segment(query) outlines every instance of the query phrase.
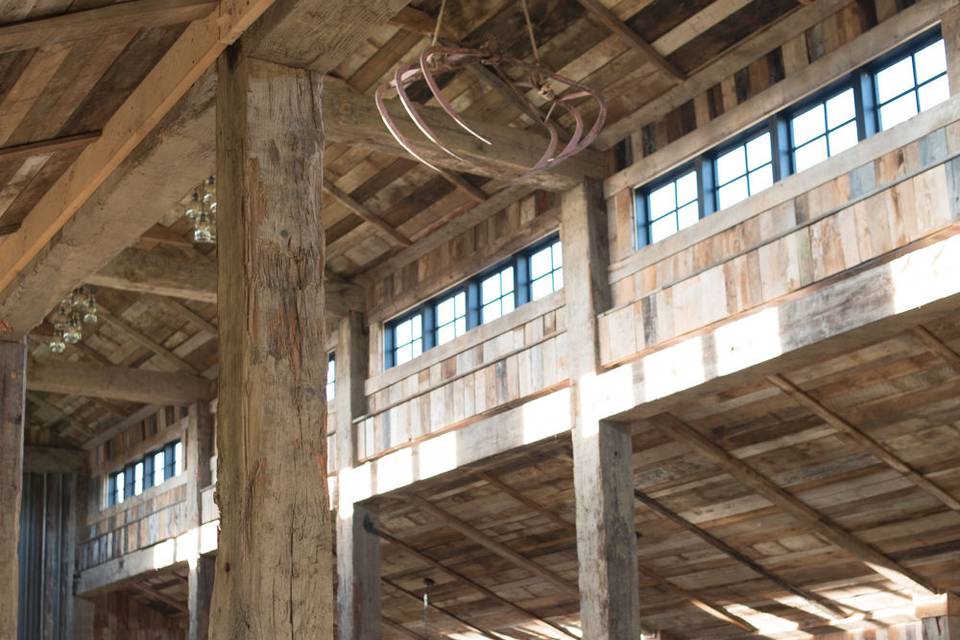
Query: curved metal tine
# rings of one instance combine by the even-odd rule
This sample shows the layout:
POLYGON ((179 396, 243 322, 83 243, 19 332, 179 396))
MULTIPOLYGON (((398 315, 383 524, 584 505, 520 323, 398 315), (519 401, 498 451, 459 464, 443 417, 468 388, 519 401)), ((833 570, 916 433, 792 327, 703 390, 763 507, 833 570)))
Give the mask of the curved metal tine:
MULTIPOLYGON (((598 105, 598 111, 592 127, 583 137, 574 153, 577 153, 590 146, 599 134, 602 128, 606 118, 607 109, 605 101, 592 91, 583 91, 567 95, 561 100, 564 102, 570 101, 582 97, 588 97, 594 99, 598 105)), ((579 107, 574 107, 579 112, 579 107)))
POLYGON ((401 77, 406 71, 418 69, 418 65, 412 64, 407 67, 402 67, 397 70, 394 81, 397 86, 397 92, 401 103, 416 126, 426 138, 447 154, 463 162, 462 158, 442 143, 432 131, 417 110, 415 104, 406 93, 406 84, 401 81, 401 77))
POLYGON ((545 122, 544 125, 548 130, 550 138, 547 148, 537 163, 520 176, 512 180, 516 182, 521 182, 528 178, 544 171, 550 164, 555 151, 558 140, 558 134, 555 126, 550 122, 545 122))
POLYGON ((575 129, 565 147, 551 162, 551 164, 558 163, 576 153, 577 148, 584 130, 584 123, 582 115, 577 108, 573 108, 561 101, 556 101, 556 104, 571 113, 575 120, 575 129))
POLYGON ((390 133, 402 148, 419 161, 439 173, 442 173, 442 171, 417 153, 407 141, 405 137, 393 121, 388 112, 383 97, 387 84, 382 84, 378 88, 375 94, 375 103, 382 120, 390 133))
POLYGON ((488 145, 492 145, 492 142, 474 130, 464 121, 462 117, 442 95, 441 89, 428 69, 428 57, 435 51, 434 48, 428 48, 421 53, 419 61, 420 68, 425 81, 437 101, 445 112, 462 128, 479 140, 488 145))

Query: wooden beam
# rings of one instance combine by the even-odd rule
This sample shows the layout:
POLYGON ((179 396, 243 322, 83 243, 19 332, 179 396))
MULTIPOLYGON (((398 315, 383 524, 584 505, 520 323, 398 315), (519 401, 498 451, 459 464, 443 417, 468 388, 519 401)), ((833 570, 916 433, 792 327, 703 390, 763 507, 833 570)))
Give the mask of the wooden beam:
MULTIPOLYGON (((0 290, 6 289, 138 145, 190 89, 228 44, 232 42, 270 6, 273 0, 221 0, 218 11, 190 24, 105 124, 101 137, 86 147, 71 167, 43 196, 30 212, 17 232, 4 238, 0 255, 0 290)), ((14 327, 10 332, 25 333, 29 327, 14 327)))
POLYGON ((16 638, 18 631, 19 574, 18 549, 24 449, 25 390, 26 374, 26 346, 24 341, 14 342, 0 342, 0 515, 0 609, 0 637, 16 638))
POLYGON ((488 472, 478 472, 477 475, 487 483, 531 509, 548 518, 553 524, 569 533, 576 534, 576 526, 572 523, 551 510, 544 507, 521 492, 508 485, 488 472))
POLYGON ((922 490, 935 498, 954 511, 960 512, 960 501, 928 478, 881 443, 821 403, 781 374, 767 377, 770 382, 800 405, 805 407, 826 423, 841 433, 843 437, 869 453, 898 472, 922 490))
POLYGON ((650 423, 657 427, 667 436, 686 445, 799 521, 812 531, 844 550, 882 576, 919 593, 935 593, 939 590, 930 581, 900 564, 874 547, 858 539, 854 535, 785 490, 749 465, 720 447, 697 430, 671 414, 662 413, 647 419, 650 423))
MULTIPOLYGON (((454 158, 426 140, 397 101, 389 100, 387 105, 399 128, 410 140, 426 142, 416 145, 419 154, 439 168, 495 178, 518 177, 537 162, 546 148, 547 138, 533 131, 467 119, 470 126, 491 141, 490 145, 483 144, 463 130, 439 108, 425 107, 418 109, 423 118, 441 140, 462 159, 454 158)), ((327 114, 324 127, 329 140, 393 155, 408 155, 385 128, 373 101, 342 82, 328 78, 325 82, 324 104, 327 114)), ((601 177, 605 165, 599 153, 590 148, 547 172, 529 177, 524 183, 550 190, 564 190, 574 186, 585 177, 601 177)))
POLYGON ((378 536, 391 544, 400 548, 410 555, 427 565, 448 575, 458 581, 481 593, 486 597, 528 618, 552 628, 566 636, 573 638, 580 637, 561 625, 550 621, 518 605, 513 600, 509 600, 499 595, 495 592, 465 576, 395 537, 380 527, 376 532, 378 536))
POLYGON ((629 46, 640 53, 661 71, 676 81, 684 81, 687 77, 682 71, 664 57, 652 46, 640 37, 636 32, 623 22, 605 5, 599 0, 578 0, 579 4, 587 10, 588 14, 612 33, 618 36, 629 46))
POLYGON ((682 597, 695 607, 716 618, 739 628, 749 633, 753 633, 757 631, 756 627, 740 617, 734 614, 722 606, 705 599, 671 582, 663 576, 648 568, 638 567, 639 575, 655 582, 682 597))
POLYGON ((199 370, 188 362, 176 355, 170 350, 145 335, 122 319, 116 316, 102 305, 98 305, 98 312, 102 322, 141 347, 152 352, 157 359, 175 370, 198 374, 199 370))
POLYGON ((370 224, 391 243, 403 247, 410 246, 413 241, 390 225, 381 217, 334 184, 331 180, 324 178, 323 183, 323 190, 360 218, 370 224))
POLYGON ((480 188, 474 185, 462 175, 453 171, 441 170, 440 174, 443 179, 464 193, 477 204, 487 201, 490 196, 480 188))
POLYGON ((428 640, 427 638, 403 626, 402 625, 386 616, 381 616, 381 621, 384 626, 412 640, 428 640))
POLYGON ((679 526, 753 571, 786 591, 806 600, 819 615, 827 620, 839 619, 848 616, 847 612, 830 599, 813 592, 794 586, 710 533, 671 510, 657 500, 635 488, 634 493, 635 498, 655 513, 679 526))
POLYGON ((81 472, 87 470, 89 466, 89 454, 86 450, 55 447, 33 446, 25 446, 24 451, 24 473, 62 473, 81 472))
POLYGON ((318 390, 325 387, 327 352, 325 320, 325 243, 321 199, 324 142, 323 75, 249 58, 246 40, 221 56, 218 65, 217 127, 218 231, 218 316, 220 365, 218 412, 218 439, 217 501, 221 514, 216 583, 210 618, 211 637, 250 640, 268 637, 333 638, 334 618, 333 526, 328 493, 326 399, 318 390), (283 589, 263 588, 265 575, 283 589))
POLYGON ((159 307, 177 316, 183 321, 193 325, 195 329, 206 332, 212 337, 216 337, 218 330, 216 326, 198 313, 181 303, 170 298, 158 296, 145 296, 145 300, 151 304, 159 307))
POLYGON ((468 523, 436 506, 421 497, 411 494, 405 498, 411 505, 432 516, 446 526, 457 531, 469 539, 526 571, 545 580, 567 594, 572 595, 580 595, 576 584, 548 569, 515 552, 510 548, 477 529, 468 523))
POLYGON ((960 372, 960 355, 924 326, 918 325, 912 329, 913 335, 923 344, 925 348, 937 355, 958 372, 960 372))
POLYGON ((0 53, 37 48, 63 42, 72 42, 84 39, 102 37, 110 31, 135 31, 185 23, 204 18, 217 8, 217 2, 212 0, 128 0, 128 1, 97 8, 83 10, 0 26, 0 53))
POLYGON ((98 131, 74 135, 10 146, 0 148, 0 160, 6 161, 50 154, 82 148, 98 139, 102 133, 98 131))
POLYGON ((127 584, 134 590, 153 600, 158 601, 182 613, 188 613, 187 607, 180 601, 147 586, 138 581, 134 580, 127 584))
POLYGON ((191 239, 176 232, 169 228, 157 223, 144 232, 140 239, 149 243, 163 244, 170 245, 186 249, 191 249, 195 248, 195 244, 191 239))
POLYGON ((61 394, 127 401, 148 404, 181 405, 209 397, 209 381, 198 376, 116 367, 88 365, 67 361, 38 361, 31 366, 27 386, 30 390, 61 394))
POLYGON ((387 585, 396 591, 406 596, 410 599, 414 600, 438 612, 460 624, 470 630, 490 640, 502 640, 501 636, 495 634, 471 623, 447 609, 439 606, 428 600, 424 601, 422 596, 406 589, 397 583, 387 578, 382 578, 383 583, 387 585))

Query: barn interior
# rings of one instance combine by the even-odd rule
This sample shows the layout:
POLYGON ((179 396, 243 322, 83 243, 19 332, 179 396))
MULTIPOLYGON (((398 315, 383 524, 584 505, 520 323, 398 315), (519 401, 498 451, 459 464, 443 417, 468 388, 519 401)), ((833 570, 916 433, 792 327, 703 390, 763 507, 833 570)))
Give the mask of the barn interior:
POLYGON ((0 0, 0 637, 21 640, 249 640, 257 639, 448 640, 960 640, 960 0, 0 0))

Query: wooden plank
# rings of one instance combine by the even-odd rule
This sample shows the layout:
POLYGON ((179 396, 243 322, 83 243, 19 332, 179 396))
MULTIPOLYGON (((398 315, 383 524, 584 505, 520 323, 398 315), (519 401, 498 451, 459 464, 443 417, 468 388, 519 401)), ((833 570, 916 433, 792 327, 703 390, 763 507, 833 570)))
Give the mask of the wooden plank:
POLYGON ((324 141, 321 75, 249 58, 244 44, 221 57, 218 66, 217 132, 217 169, 220 222, 218 230, 218 313, 220 368, 217 425, 218 448, 217 501, 221 518, 216 581, 210 616, 211 635, 216 638, 255 639, 267 637, 332 638, 334 622, 333 527, 328 493, 326 403, 324 393, 327 353, 325 322, 324 232, 321 199, 324 141), (285 586, 278 591, 262 580, 266 574, 285 586))
POLYGON ((168 349, 145 335, 122 319, 116 316, 102 305, 98 305, 98 312, 101 319, 105 324, 141 347, 152 352, 157 359, 173 369, 196 374, 200 370, 168 349))
POLYGON ((605 5, 598 0, 577 0, 589 13, 594 18, 611 32, 619 37, 629 46, 638 52, 648 60, 661 71, 675 80, 681 82, 685 80, 685 74, 669 61, 656 49, 640 37, 636 32, 623 22, 605 5))
POLYGON ((185 305, 175 300, 169 298, 157 296, 147 296, 146 301, 163 309, 178 317, 182 320, 193 325, 195 329, 206 332, 212 337, 216 337, 218 330, 216 326, 205 318, 185 305))
POLYGON ((19 580, 18 545, 19 537, 22 482, 25 407, 26 353, 25 342, 0 342, 0 515, 0 569, 0 585, 3 585, 0 597, 0 635, 10 638, 17 638, 18 618, 19 580))
POLYGON ((847 552, 879 574, 920 594, 935 593, 939 591, 930 581, 902 565, 872 546, 864 542, 774 483, 749 465, 720 447, 698 431, 671 414, 661 413, 647 420, 671 438, 688 446, 792 516, 811 530, 847 552))
POLYGON ((35 391, 153 404, 181 405, 209 397, 209 382, 204 378, 184 374, 160 372, 126 368, 89 365, 66 361, 51 362, 47 361, 32 364, 27 384, 28 388, 35 391))
POLYGON ((901 458, 883 444, 867 434, 862 430, 827 407, 782 375, 768 376, 770 382, 801 405, 808 409, 825 422, 839 431, 847 439, 900 473, 919 488, 932 496, 954 511, 960 512, 960 501, 901 458))
POLYGON ((515 565, 548 582, 567 594, 579 594, 577 586, 572 582, 550 570, 528 559, 459 518, 438 507, 419 496, 412 494, 404 497, 411 505, 424 512, 473 541, 515 565))
POLYGON ((453 620, 469 630, 491 640, 501 640, 501 637, 483 628, 469 622, 462 617, 445 608, 439 606, 428 600, 430 599, 425 600, 419 595, 404 588, 396 582, 386 578, 382 578, 383 583, 387 585, 397 592, 416 602, 421 603, 426 607, 436 611, 453 620))
POLYGON ((0 53, 37 48, 57 43, 66 43, 87 38, 101 37, 109 31, 131 31, 180 24, 204 18, 217 8, 217 2, 210 0, 129 0, 120 3, 0 26, 0 53))
POLYGON ((31 446, 24 446, 24 473, 63 473, 82 472, 87 470, 89 466, 89 453, 81 449, 71 449, 59 447, 31 446))
POLYGON ((923 344, 925 348, 935 354, 957 371, 960 371, 960 355, 941 340, 932 332, 921 325, 912 329, 913 335, 923 344))
MULTIPOLYGON (((45 194, 27 217, 17 232, 0 240, 0 290, 5 290, 28 264, 93 194, 96 190, 189 90, 227 45, 234 40, 272 4, 272 0, 222 0, 218 10, 190 25, 107 122, 99 139, 85 147, 69 172, 65 173, 45 194)), ((25 329, 19 326, 16 331, 21 332, 25 329)))
POLYGON ((391 243, 404 247, 410 246, 412 242, 409 238, 392 227, 380 216, 356 200, 329 180, 325 178, 323 182, 323 190, 359 217, 375 227, 391 243))
POLYGON ((22 159, 82 148, 98 139, 102 133, 99 132, 90 132, 70 136, 66 136, 23 144, 0 147, 0 159, 7 161, 13 159, 22 159))

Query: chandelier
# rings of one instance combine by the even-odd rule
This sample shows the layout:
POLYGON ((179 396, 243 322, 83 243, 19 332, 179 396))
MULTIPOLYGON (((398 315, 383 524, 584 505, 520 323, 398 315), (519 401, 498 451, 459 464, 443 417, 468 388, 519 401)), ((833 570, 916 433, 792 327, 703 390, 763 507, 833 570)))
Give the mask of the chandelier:
POLYGON ((200 244, 214 244, 216 240, 216 217, 217 207, 215 177, 210 176, 201 184, 196 187, 192 195, 189 205, 185 208, 184 216, 193 223, 192 237, 194 242, 200 244))
POLYGON ((72 291, 70 295, 60 301, 53 316, 54 334, 49 343, 49 348, 52 353, 59 354, 64 352, 68 344, 77 344, 82 338, 82 326, 96 324, 99 320, 95 297, 91 288, 81 287, 72 291))

